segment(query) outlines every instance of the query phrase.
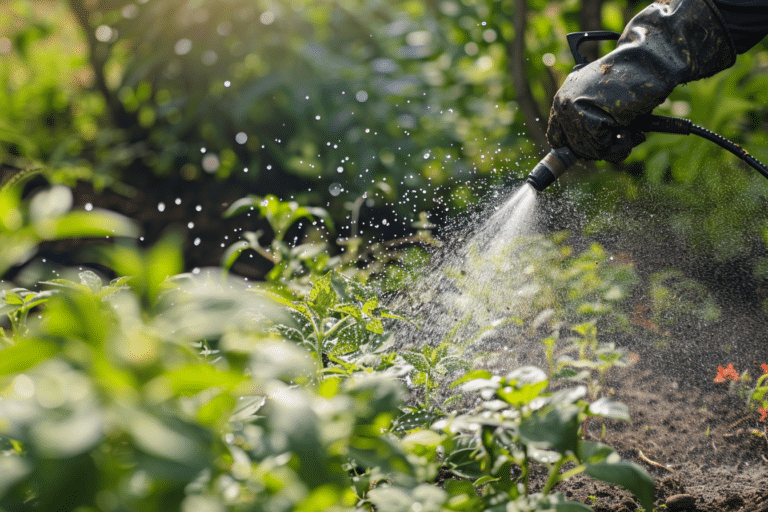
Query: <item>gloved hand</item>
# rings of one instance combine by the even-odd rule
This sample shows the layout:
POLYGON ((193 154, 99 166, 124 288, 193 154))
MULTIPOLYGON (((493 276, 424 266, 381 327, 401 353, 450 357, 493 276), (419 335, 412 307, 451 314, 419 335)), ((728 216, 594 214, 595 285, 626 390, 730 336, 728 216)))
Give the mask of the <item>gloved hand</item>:
POLYGON ((547 137, 553 148, 568 146, 580 159, 618 161, 626 159, 633 147, 646 140, 642 134, 627 128, 636 117, 649 113, 664 100, 678 84, 708 77, 733 65, 736 57, 733 42, 719 12, 711 0, 660 0, 647 7, 630 21, 618 42, 616 49, 601 58, 570 74, 555 96, 550 116, 547 137))

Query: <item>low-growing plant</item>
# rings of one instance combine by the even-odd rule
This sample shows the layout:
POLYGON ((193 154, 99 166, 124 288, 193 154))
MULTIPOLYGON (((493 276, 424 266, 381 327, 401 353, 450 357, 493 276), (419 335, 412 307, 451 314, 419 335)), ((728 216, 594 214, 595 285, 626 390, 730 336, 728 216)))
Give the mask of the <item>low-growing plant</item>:
POLYGON ((12 266, 23 264, 32 258, 41 242, 60 239, 92 237, 98 238, 111 237, 136 237, 138 232, 136 225, 125 217, 105 210, 83 211, 72 211, 73 197, 70 189, 63 185, 55 185, 40 191, 28 199, 22 199, 21 180, 13 180, 0 187, 0 276, 4 275, 12 266))
POLYGON ((328 243, 291 244, 285 238, 290 229, 302 221, 316 225, 320 218, 331 235, 334 231, 333 222, 325 208, 302 206, 296 201, 282 201, 273 195, 261 196, 250 195, 236 201, 224 212, 223 217, 228 218, 244 214, 249 216, 253 213, 257 213, 269 223, 271 240, 267 247, 262 246, 259 239, 266 234, 261 230, 254 232, 245 232, 241 235, 243 239, 229 246, 222 258, 222 268, 229 270, 244 251, 251 249, 275 265, 266 276, 266 280, 285 284, 292 283, 302 276, 319 276, 340 265, 339 258, 330 256, 328 243))
MULTIPOLYGON (((591 416, 628 420, 627 407, 604 398, 590 404, 582 400, 588 391, 582 386, 552 393, 546 391, 549 383, 545 372, 535 367, 522 367, 503 377, 498 377, 485 370, 471 371, 453 384, 468 392, 479 392, 482 400, 479 408, 474 412, 452 415, 435 422, 428 432, 441 432, 440 448, 443 464, 460 479, 446 480, 442 492, 431 494, 432 506, 436 504, 451 510, 570 510, 592 510, 584 504, 567 501, 562 494, 552 491, 556 484, 583 472, 597 479, 624 486, 635 494, 643 507, 651 511, 653 503, 653 480, 640 466, 621 459, 613 449, 603 444, 580 439, 580 425, 585 418, 591 416), (543 465, 548 471, 547 481, 537 493, 529 483, 533 464, 543 465), (573 467, 561 472, 567 462, 573 463, 573 467)), ((403 490, 395 484, 373 490, 369 494, 378 511, 403 510, 393 503, 403 490)))
POLYGON ((543 341, 552 378, 585 383, 591 400, 598 400, 603 390, 607 373, 614 368, 627 367, 627 350, 618 347, 612 342, 599 342, 597 335, 597 328, 594 321, 574 326, 570 329, 579 335, 569 339, 570 343, 561 350, 561 355, 555 359, 555 338, 548 338, 543 341))
POLYGON ((379 304, 378 298, 372 289, 340 273, 330 272, 315 280, 308 294, 299 300, 294 296, 286 296, 275 292, 263 291, 265 295, 285 307, 293 313, 295 325, 277 323, 273 329, 283 337, 307 348, 321 367, 323 375, 338 374, 349 374, 366 366, 378 367, 381 363, 390 333, 385 333, 383 320, 388 319, 403 319, 379 304), (363 361, 363 355, 373 356, 363 361))
POLYGON ((693 279, 685 277, 681 271, 674 269, 670 269, 653 274, 650 280, 650 295, 654 323, 661 325, 672 325, 683 316, 689 316, 705 322, 711 322, 718 319, 720 315, 720 309, 711 294, 704 285, 693 279))
MULTIPOLYGON (((429 411, 433 406, 433 395, 447 375, 455 371, 461 370, 468 371, 471 365, 461 357, 461 350, 449 342, 445 342, 437 347, 425 346, 418 350, 407 350, 402 353, 402 357, 413 367, 414 371, 411 376, 412 384, 423 389, 423 400, 420 404, 421 408, 429 411)), ((444 399, 438 410, 443 410, 447 404, 459 397, 457 394, 444 399)))
POLYGON ((741 398, 745 400, 747 406, 751 409, 755 409, 761 414, 760 421, 765 421, 768 411, 768 364, 762 364, 761 367, 763 374, 758 377, 753 387, 749 384, 752 379, 747 369, 740 375, 731 362, 726 367, 718 366, 718 370, 714 382, 718 383, 729 381, 732 389, 734 388, 741 398))

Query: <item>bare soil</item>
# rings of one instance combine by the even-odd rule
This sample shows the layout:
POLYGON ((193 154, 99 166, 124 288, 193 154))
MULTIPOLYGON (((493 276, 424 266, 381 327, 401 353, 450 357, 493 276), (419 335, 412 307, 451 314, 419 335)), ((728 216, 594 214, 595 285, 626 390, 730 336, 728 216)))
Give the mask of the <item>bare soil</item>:
MULTIPOLYGON (((607 421, 604 436, 600 422, 591 420, 586 435, 614 447, 623 457, 645 467, 656 482, 656 505, 673 511, 712 512, 768 512, 768 420, 761 422, 759 412, 748 408, 735 382, 714 383, 717 368, 731 363, 740 373, 747 369, 753 380, 763 373, 760 364, 768 364, 768 316, 763 308, 766 295, 763 282, 754 277, 748 261, 716 262, 670 234, 657 232, 652 236, 621 237, 617 240, 600 240, 610 252, 630 258, 643 281, 632 300, 633 334, 619 335, 611 339, 639 356, 637 364, 613 373, 610 384, 613 398, 629 407, 633 423, 607 421), (655 325, 650 311, 647 284, 650 275, 666 268, 677 268, 706 286, 722 311, 718 320, 707 323, 693 318, 679 318, 673 325, 655 325)), ((639 507, 629 493, 615 486, 593 482, 587 476, 563 483, 561 490, 568 498, 589 504, 597 512, 627 512, 639 507)), ((765 242, 759 241, 755 250, 765 254, 765 242)), ((753 261, 764 255, 755 253, 753 261)))

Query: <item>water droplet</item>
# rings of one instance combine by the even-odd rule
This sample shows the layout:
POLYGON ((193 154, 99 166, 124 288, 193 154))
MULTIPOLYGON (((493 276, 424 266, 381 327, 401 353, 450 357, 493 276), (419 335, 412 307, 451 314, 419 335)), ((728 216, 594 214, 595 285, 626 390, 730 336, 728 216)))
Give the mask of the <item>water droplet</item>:
POLYGON ((199 246, 201 242, 201 239, 198 237, 194 239, 193 244, 195 246, 199 246))
POLYGON ((187 38, 182 38, 175 43, 174 47, 174 51, 177 55, 182 56, 187 54, 191 51, 192 47, 192 41, 187 38))
POLYGON ((246 143, 248 139, 248 135, 244 132, 240 132, 236 134, 235 139, 236 142, 241 145, 246 143))
POLYGON ((220 161, 217 155, 213 154, 207 154, 202 160, 202 166, 205 171, 209 173, 214 173, 219 169, 220 165, 220 161))
POLYGON ((113 29, 106 25, 100 25, 95 32, 95 36, 98 41, 103 42, 108 42, 112 39, 113 35, 113 29))
POLYGON ((266 11, 261 14, 259 20, 260 18, 261 23, 265 25, 269 25, 275 21, 275 14, 270 11, 266 11))
POLYGON ((166 208, 166 207, 165 203, 161 202, 159 202, 157 206, 158 211, 160 212, 164 212, 166 208))
POLYGON ((92 211, 93 209, 93 204, 89 202, 84 205, 84 209, 87 211, 92 211))

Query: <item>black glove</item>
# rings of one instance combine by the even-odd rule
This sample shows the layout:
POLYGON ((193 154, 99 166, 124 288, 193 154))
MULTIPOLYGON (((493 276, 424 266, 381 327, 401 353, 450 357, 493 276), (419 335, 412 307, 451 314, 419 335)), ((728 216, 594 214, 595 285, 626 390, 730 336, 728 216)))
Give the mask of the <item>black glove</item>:
POLYGON ((625 159, 634 147, 646 139, 641 133, 627 128, 636 117, 651 113, 655 107, 662 103, 678 84, 708 77, 733 65, 736 56, 732 40, 719 12, 710 0, 660 0, 647 7, 630 21, 618 42, 616 49, 581 69, 571 73, 555 96, 550 116, 547 137, 553 148, 568 146, 580 159, 618 161, 625 159))

